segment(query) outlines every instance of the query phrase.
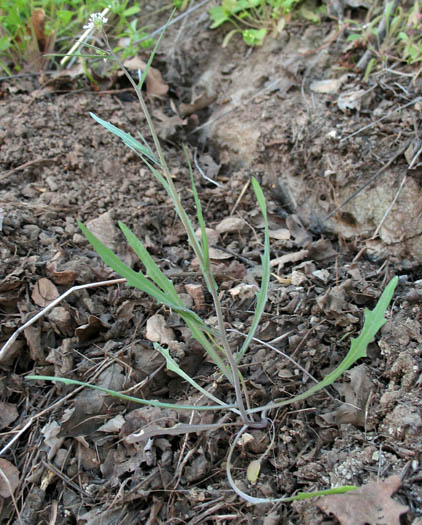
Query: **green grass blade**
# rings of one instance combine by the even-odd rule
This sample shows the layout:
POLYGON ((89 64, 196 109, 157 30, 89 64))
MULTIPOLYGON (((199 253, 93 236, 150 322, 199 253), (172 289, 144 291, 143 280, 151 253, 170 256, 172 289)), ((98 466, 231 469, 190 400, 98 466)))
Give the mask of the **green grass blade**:
MULTIPOLYGON (((194 179, 192 168, 185 145, 183 148, 188 165, 195 205, 197 217, 201 231, 201 243, 198 247, 201 252, 202 260, 198 257, 203 275, 208 289, 212 295, 212 290, 218 291, 218 287, 213 275, 210 264, 209 255, 209 248, 205 222, 203 216, 201 203, 199 197, 194 179)), ((195 238, 196 240, 196 235, 194 231, 195 238)), ((195 251, 195 247, 192 247, 195 251)))
POLYGON ((107 121, 104 120, 94 114, 95 113, 90 112, 90 116, 109 131, 120 138, 128 147, 143 157, 145 157, 160 167, 160 163, 156 159, 151 148, 148 147, 142 144, 134 138, 129 134, 121 130, 107 121))
POLYGON ((140 79, 139 80, 138 88, 141 92, 142 87, 152 63, 153 60, 156 54, 162 38, 164 35, 177 9, 174 8, 161 32, 159 37, 151 53, 148 61, 140 79))
MULTIPOLYGON (((175 301, 171 294, 161 290, 151 282, 141 273, 136 272, 123 263, 119 258, 87 229, 82 223, 78 222, 82 231, 103 261, 121 276, 127 279, 128 284, 137 288, 151 296, 158 302, 167 306, 179 314, 190 329, 194 338, 203 345, 207 353, 216 365, 231 383, 231 373, 226 364, 213 347, 205 334, 206 332, 209 337, 218 336, 217 332, 206 325, 202 319, 194 312, 185 307, 179 297, 175 301)), ((135 239, 137 238, 132 234, 135 239)))
POLYGON ((152 172, 155 177, 165 189, 172 200, 177 214, 186 230, 188 241, 198 259, 201 269, 204 268, 202 248, 195 234, 195 230, 189 217, 185 211, 178 198, 174 193, 175 190, 171 187, 164 176, 156 169, 143 157, 141 158, 152 172))
POLYGON ((127 279, 128 285, 133 286, 143 291, 152 297, 158 302, 167 306, 179 314, 183 312, 184 316, 191 318, 201 325, 207 330, 212 330, 207 327, 196 313, 183 306, 183 304, 179 299, 177 303, 172 302, 167 294, 161 291, 154 283, 150 281, 140 272, 136 272, 123 263, 117 256, 88 230, 83 224, 78 221, 78 224, 82 231, 103 261, 121 276, 127 279))
POLYGON ((201 405, 197 406, 191 405, 185 405, 162 402, 155 400, 147 400, 123 394, 113 390, 72 379, 59 377, 30 375, 25 377, 25 379, 30 380, 51 381, 55 381, 69 385, 83 386, 86 387, 103 392, 111 396, 120 398, 120 399, 140 404, 163 408, 167 408, 179 410, 218 410, 235 408, 235 405, 227 405, 209 406, 201 405))
POLYGON ((261 258, 262 269, 261 284, 260 290, 257 296, 257 301, 255 310, 250 329, 238 353, 237 358, 238 363, 241 360, 249 345, 253 337, 260 322, 267 301, 270 276, 270 252, 269 229, 265 198, 261 187, 256 179, 252 177, 252 186, 256 196, 258 204, 264 219, 265 229, 264 248, 264 252, 261 258))
POLYGON ((183 311, 178 315, 180 315, 192 333, 193 338, 204 348, 209 357, 231 384, 233 384, 231 370, 217 352, 210 340, 215 334, 207 326, 205 331, 202 327, 191 318, 183 315, 183 311))
POLYGON ((323 490, 307 493, 303 492, 299 492, 296 496, 288 497, 283 499, 283 502, 290 502, 302 500, 309 499, 322 496, 326 496, 338 494, 343 494, 357 489, 359 487, 352 485, 344 485, 346 486, 337 487, 330 489, 323 490))
MULTIPOLYGON (((368 345, 373 339, 378 331, 386 323, 385 313, 390 303, 396 287, 398 283, 398 277, 396 276, 389 283, 382 294, 375 307, 372 311, 365 309, 365 319, 364 326, 361 333, 358 338, 351 340, 351 348, 346 356, 337 368, 325 376, 322 381, 312 387, 304 393, 287 400, 277 401, 266 406, 266 409, 281 407, 307 398, 324 388, 330 385, 335 381, 354 364, 357 360, 366 356, 366 350, 368 345)), ((258 412, 263 409, 252 409, 250 413, 258 412)))
POLYGON ((196 186, 194 179, 192 168, 189 158, 187 150, 185 146, 183 146, 183 150, 187 161, 190 177, 193 195, 196 209, 197 218, 200 226, 201 232, 201 237, 202 251, 204 262, 204 268, 205 270, 209 268, 209 258, 208 239, 206 233, 206 229, 205 222, 203 216, 201 203, 198 194, 196 186))
POLYGON ((167 304, 167 298, 161 290, 160 290, 141 273, 136 272, 125 264, 114 254, 112 250, 107 247, 93 234, 82 223, 78 221, 78 224, 82 231, 103 261, 121 276, 127 279, 128 284, 142 290, 157 300, 162 303, 167 304))
POLYGON ((197 390, 204 395, 216 403, 224 407, 228 407, 225 403, 199 385, 199 384, 181 369, 176 362, 171 356, 168 349, 163 348, 162 346, 157 343, 154 343, 154 348, 165 358, 166 362, 166 366, 168 370, 175 373, 181 377, 190 384, 197 390))
POLYGON ((183 304, 177 293, 171 280, 167 278, 153 259, 143 244, 133 233, 129 228, 119 221, 119 226, 126 238, 129 244, 144 265, 147 271, 147 275, 170 299, 173 303, 183 307, 183 304))

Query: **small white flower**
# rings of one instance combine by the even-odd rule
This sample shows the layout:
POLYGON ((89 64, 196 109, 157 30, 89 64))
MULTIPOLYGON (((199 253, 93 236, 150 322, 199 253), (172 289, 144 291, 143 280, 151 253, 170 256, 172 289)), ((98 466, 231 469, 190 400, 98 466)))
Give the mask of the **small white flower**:
POLYGON ((94 27, 98 28, 96 29, 101 29, 103 25, 107 23, 108 19, 109 18, 105 17, 102 13, 94 13, 90 15, 88 23, 84 26, 83 25, 83 29, 91 29, 94 27))

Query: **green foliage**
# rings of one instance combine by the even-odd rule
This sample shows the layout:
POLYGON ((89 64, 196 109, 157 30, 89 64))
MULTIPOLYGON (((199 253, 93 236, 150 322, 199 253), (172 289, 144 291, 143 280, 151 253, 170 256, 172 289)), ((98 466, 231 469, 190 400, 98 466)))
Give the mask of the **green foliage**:
POLYGON ((381 5, 372 18, 366 25, 355 21, 348 21, 354 29, 348 36, 348 42, 358 41, 371 51, 376 60, 369 64, 364 76, 367 80, 377 64, 382 66, 390 60, 411 64, 422 62, 422 34, 420 30, 422 19, 420 1, 416 0, 412 6, 407 5, 399 6, 394 12, 392 0, 385 7, 381 5), (386 28, 384 38, 380 40, 379 29, 379 24, 384 19, 386 28))
MULTIPOLYGON (((362 358, 366 357, 366 351, 369 344, 374 338, 377 333, 386 322, 385 313, 390 303, 396 287, 398 283, 398 277, 393 277, 383 292, 373 311, 365 309, 365 322, 361 334, 355 339, 351 339, 351 346, 349 351, 341 363, 321 381, 302 394, 297 395, 290 399, 272 402, 265 408, 276 408, 290 404, 297 401, 306 399, 322 389, 332 384, 358 360, 362 358)), ((258 412, 254 408, 251 412, 258 412)))
POLYGON ((110 10, 107 16, 109 20, 107 27, 112 41, 125 40, 124 46, 115 46, 115 52, 121 52, 125 58, 135 55, 140 47, 151 47, 152 40, 146 40, 139 44, 136 43, 147 35, 144 29, 138 27, 139 21, 136 17, 141 12, 138 3, 132 0, 93 0, 89 2, 82 2, 78 0, 2 0, 0 15, 0 67, 9 75, 22 69, 34 40, 31 16, 35 9, 43 9, 45 13, 45 35, 55 41, 53 53, 60 54, 68 52, 76 38, 83 32, 82 28, 92 13, 101 12, 109 6, 110 10))
POLYGON ((184 11, 189 4, 189 0, 173 0, 173 6, 177 9, 183 11, 184 11))
POLYGON ((309 20, 316 22, 320 20, 318 10, 312 2, 312 0, 305 2, 302 0, 221 0, 220 4, 209 9, 209 14, 212 22, 210 27, 214 29, 226 23, 230 23, 236 27, 228 33, 224 40, 223 47, 226 46, 234 34, 240 33, 246 44, 252 46, 257 46, 262 45, 267 34, 271 34, 275 36, 282 31, 286 23, 290 18, 294 10, 309 20), (303 5, 299 10, 299 4, 303 5))

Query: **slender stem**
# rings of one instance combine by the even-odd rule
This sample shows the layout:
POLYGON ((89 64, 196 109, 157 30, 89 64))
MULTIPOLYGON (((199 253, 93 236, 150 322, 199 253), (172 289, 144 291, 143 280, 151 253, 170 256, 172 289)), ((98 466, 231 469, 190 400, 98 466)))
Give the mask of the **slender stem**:
MULTIPOLYGON (((223 348, 227 356, 233 375, 233 384, 235 391, 237 408, 238 408, 243 421, 246 425, 250 426, 254 422, 247 413, 245 407, 240 383, 238 366, 231 350, 227 337, 221 305, 221 303, 218 297, 217 291, 215 287, 211 287, 210 292, 212 296, 216 313, 218 324, 220 328, 220 332, 223 348)), ((211 270, 207 270, 207 274, 211 274, 211 270)))
POLYGON ((128 72, 119 58, 114 54, 108 41, 107 37, 104 32, 104 38, 109 51, 120 67, 124 72, 135 90, 154 142, 161 166, 170 189, 172 198, 195 254, 198 259, 210 292, 212 296, 217 318, 223 348, 225 352, 232 372, 232 376, 236 399, 236 404, 245 425, 253 426, 254 421, 247 413, 244 402, 242 390, 239 378, 239 373, 238 366, 231 350, 228 340, 224 324, 224 319, 220 302, 211 269, 206 263, 199 243, 190 225, 165 159, 163 151, 148 109, 140 91, 139 87, 128 72))

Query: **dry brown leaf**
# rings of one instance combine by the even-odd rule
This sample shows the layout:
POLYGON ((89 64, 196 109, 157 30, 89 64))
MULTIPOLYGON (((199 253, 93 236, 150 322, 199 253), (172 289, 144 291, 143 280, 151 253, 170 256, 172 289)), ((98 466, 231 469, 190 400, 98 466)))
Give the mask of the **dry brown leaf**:
POLYGON ((189 104, 181 103, 179 107, 179 112, 183 117, 191 115, 207 107, 216 101, 218 95, 212 94, 214 95, 208 95, 205 91, 194 100, 189 104))
POLYGON ((221 168, 221 164, 217 164, 214 160, 211 155, 207 154, 201 154, 197 159, 202 170, 205 174, 208 179, 214 182, 221 168))
MULTIPOLYGON (((219 233, 214 229, 206 227, 205 230, 206 235, 208 240, 208 245, 213 246, 218 243, 219 237, 219 233)), ((195 232, 195 234, 198 240, 200 240, 202 236, 202 232, 201 228, 198 228, 195 232)))
POLYGON ((204 291, 203 293, 202 285, 198 284, 185 284, 185 289, 186 291, 194 301, 195 308, 199 310, 203 309, 206 303, 205 302, 204 291))
POLYGON ((73 342, 71 338, 63 339, 62 344, 58 347, 52 348, 46 358, 46 362, 54 364, 54 376, 59 377, 66 377, 73 368, 73 354, 74 356, 73 347, 73 342))
POLYGON ((209 474, 210 464, 206 457, 202 448, 200 448, 197 455, 190 465, 186 466, 184 473, 187 481, 191 483, 199 480, 205 477, 209 474))
POLYGON ((171 341, 174 341, 176 338, 173 330, 167 326, 165 318, 160 314, 155 314, 148 319, 146 327, 146 337, 149 341, 156 342, 163 344, 167 344, 171 341))
POLYGON ((38 364, 43 364, 45 361, 45 353, 43 348, 41 344, 41 327, 32 325, 24 329, 24 333, 30 352, 30 358, 38 364))
MULTIPOLYGON (((61 422, 61 427, 58 437, 75 437, 86 436, 94 432, 116 413, 119 408, 116 404, 115 399, 103 392, 97 390, 87 389, 76 395, 74 409, 64 415, 61 422)), ((101 373, 96 380, 96 385, 111 390, 120 391, 123 389, 126 379, 126 375, 122 367, 117 364, 113 364, 101 373)))
POLYGON ((46 264, 46 273, 56 284, 61 285, 72 285, 76 279, 78 273, 74 271, 57 271, 57 262, 53 260, 52 262, 46 264))
POLYGON ((131 320, 133 317, 133 312, 136 305, 136 302, 127 300, 129 301, 124 301, 119 307, 117 310, 117 317, 118 319, 131 320))
POLYGON ((338 424, 347 423, 351 423, 357 426, 365 427, 365 410, 371 390, 372 385, 366 365, 363 364, 350 369, 347 373, 350 378, 350 383, 343 382, 336 387, 339 392, 344 395, 346 404, 341 406, 336 412, 336 419, 338 424))
POLYGON ((60 434, 61 429, 60 425, 55 421, 51 421, 44 426, 41 431, 44 437, 44 443, 49 449, 47 457, 50 462, 53 459, 63 443, 65 437, 58 437, 59 432, 60 434))
POLYGON ((48 314, 47 318, 51 323, 56 332, 56 333, 60 333, 67 337, 71 337, 74 333, 72 319, 70 312, 66 308, 61 306, 57 306, 51 310, 48 314))
POLYGON ((159 368, 165 361, 163 356, 159 352, 154 349, 152 344, 147 341, 143 341, 133 344, 132 349, 132 356, 134 363, 136 369, 142 378, 143 378, 150 374, 159 368))
POLYGON ((173 427, 178 422, 179 416, 176 411, 157 407, 146 406, 132 411, 125 416, 126 422, 121 429, 121 435, 124 439, 124 442, 132 444, 138 442, 146 441, 149 438, 145 438, 141 435, 139 435, 141 430, 147 430, 154 434, 154 430, 160 431, 164 428, 173 427))
MULTIPOLYGON (((165 83, 159 70, 153 67, 150 67, 147 74, 146 81, 146 90, 148 95, 155 96, 159 96, 164 95, 169 91, 169 86, 165 83)), ((143 60, 138 57, 134 57, 129 59, 124 62, 124 66, 128 69, 136 70, 140 69, 143 73, 147 64, 143 60)))
POLYGON ((216 231, 221 234, 222 233, 228 233, 237 232, 241 230, 246 227, 246 222, 242 218, 236 217, 225 217, 216 227, 216 231))
POLYGON ((311 243, 308 248, 309 252, 309 256, 316 261, 324 261, 336 258, 338 255, 329 239, 319 239, 311 243))
POLYGON ((107 325, 102 322, 99 318, 91 314, 88 318, 88 323, 80 326, 76 328, 75 333, 78 338, 78 341, 81 343, 85 342, 98 336, 101 331, 105 331, 108 327, 107 325))
POLYGON ((291 238, 291 234, 289 230, 285 228, 279 228, 281 229, 274 230, 270 230, 269 233, 270 238, 272 238, 278 240, 288 240, 291 238))
POLYGON ((241 300, 254 298, 259 290, 258 286, 254 284, 249 284, 241 283, 230 289, 229 292, 234 298, 238 296, 241 300))
POLYGON ((47 37, 45 33, 45 13, 43 9, 34 9, 31 15, 31 19, 32 27, 34 31, 34 34, 38 42, 39 47, 40 51, 44 51, 46 47, 47 37))
POLYGON ((304 226, 298 216, 294 214, 286 217, 286 225, 294 239, 296 245, 302 247, 306 247, 310 244, 312 240, 312 236, 304 226))
POLYGON ((178 128, 187 125, 187 121, 182 119, 177 115, 168 116, 158 109, 153 112, 153 116, 159 121, 157 125, 157 132, 159 136, 162 140, 167 140, 174 136, 177 132, 178 128))
POLYGON ((366 407, 370 394, 372 386, 367 367, 363 364, 350 369, 347 373, 350 378, 350 382, 345 382, 335 385, 336 390, 344 397, 345 403, 333 411, 325 413, 320 416, 327 424, 352 424, 359 427, 367 427, 366 416, 366 407))
POLYGON ((0 430, 2 430, 10 425, 14 421, 16 420, 19 415, 15 404, 11 403, 4 402, 0 402, 0 430))
POLYGON ((46 34, 45 29, 45 24, 46 16, 43 9, 34 9, 31 14, 31 18, 30 23, 27 24, 27 29, 30 39, 25 53, 26 55, 26 60, 30 68, 37 71, 42 70, 47 61, 44 55, 51 52, 53 49, 55 38, 54 33, 46 34))
POLYGON ((210 259, 215 260, 221 260, 230 259, 234 256, 222 250, 211 247, 209 249, 209 255, 210 259))
POLYGON ((109 433, 113 433, 120 432, 121 429, 126 420, 124 418, 120 413, 113 418, 106 422, 105 424, 98 428, 99 433, 100 432, 109 433))
POLYGON ((40 278, 36 283, 32 291, 32 299, 34 303, 41 307, 45 307, 47 306, 60 295, 55 285, 49 279, 45 278, 40 278))
POLYGON ((94 234, 98 239, 110 249, 114 249, 116 241, 118 237, 118 231, 114 223, 111 213, 108 211, 93 219, 87 222, 86 226, 90 232, 94 234))
POLYGON ((342 525, 378 525, 382 523, 384 525, 400 525, 400 515, 407 512, 409 508, 394 501, 390 496, 400 488, 400 476, 391 476, 384 481, 380 481, 365 485, 354 491, 343 494, 328 496, 321 498, 317 504, 320 509, 327 514, 334 515, 342 525))
POLYGON ((19 484, 19 472, 17 468, 11 463, 5 459, 0 459, 0 468, 1 472, 0 479, 0 496, 4 498, 11 496, 15 491, 19 484))

